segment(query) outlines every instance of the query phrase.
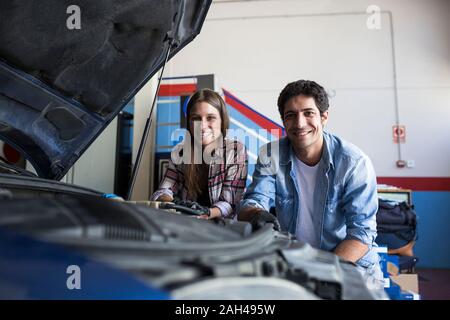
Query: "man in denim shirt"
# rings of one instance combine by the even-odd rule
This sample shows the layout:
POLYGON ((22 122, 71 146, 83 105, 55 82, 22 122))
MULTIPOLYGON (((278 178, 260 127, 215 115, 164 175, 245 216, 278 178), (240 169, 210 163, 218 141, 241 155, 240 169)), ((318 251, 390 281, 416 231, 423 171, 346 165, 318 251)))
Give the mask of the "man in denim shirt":
POLYGON ((270 143, 261 149, 252 182, 240 204, 239 220, 250 221, 256 226, 277 220, 268 211, 275 206, 280 228, 296 235, 298 239, 323 250, 332 251, 339 256, 355 263, 364 271, 378 280, 382 279, 378 255, 374 250, 376 234, 376 214, 378 205, 375 173, 369 158, 355 146, 333 135, 322 131, 328 119, 328 98, 324 88, 313 81, 300 80, 287 85, 279 95, 278 106, 287 136, 277 141, 270 143))

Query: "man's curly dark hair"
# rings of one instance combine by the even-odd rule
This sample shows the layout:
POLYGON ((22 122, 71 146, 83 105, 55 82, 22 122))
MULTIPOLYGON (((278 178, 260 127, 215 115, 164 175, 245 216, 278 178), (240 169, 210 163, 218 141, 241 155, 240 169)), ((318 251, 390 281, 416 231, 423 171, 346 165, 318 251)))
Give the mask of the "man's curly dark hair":
POLYGON ((300 80, 293 82, 289 83, 281 92, 277 101, 279 111, 282 119, 283 119, 284 110, 286 102, 291 98, 299 95, 303 95, 314 98, 316 104, 319 110, 321 115, 328 110, 329 106, 328 96, 324 88, 315 82, 308 80, 300 80))

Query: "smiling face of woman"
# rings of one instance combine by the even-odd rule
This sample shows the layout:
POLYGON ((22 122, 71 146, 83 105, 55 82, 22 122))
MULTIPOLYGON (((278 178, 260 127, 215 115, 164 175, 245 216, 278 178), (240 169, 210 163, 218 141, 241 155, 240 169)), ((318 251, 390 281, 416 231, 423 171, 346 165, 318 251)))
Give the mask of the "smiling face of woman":
POLYGON ((206 146, 213 142, 221 136, 221 119, 219 111, 209 103, 202 101, 196 103, 192 109, 189 116, 190 127, 191 129, 191 134, 197 141, 201 141, 202 146, 206 146))

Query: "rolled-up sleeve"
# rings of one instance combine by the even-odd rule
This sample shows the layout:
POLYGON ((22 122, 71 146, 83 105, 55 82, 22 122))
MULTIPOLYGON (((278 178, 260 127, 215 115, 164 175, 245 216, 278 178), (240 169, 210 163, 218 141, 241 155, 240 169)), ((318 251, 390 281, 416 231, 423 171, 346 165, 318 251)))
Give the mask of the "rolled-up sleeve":
POLYGON ((366 155, 357 160, 349 175, 345 184, 345 189, 343 197, 343 211, 345 216, 347 231, 346 240, 352 239, 357 240, 371 247, 377 235, 376 226, 376 215, 378 208, 378 200, 376 186, 376 175, 372 164, 370 160, 366 155))
POLYGON ((226 163, 226 167, 225 178, 223 182, 219 200, 212 204, 212 207, 216 207, 220 209, 222 217, 230 218, 234 218, 236 214, 236 209, 239 204, 245 189, 248 171, 248 160, 246 148, 241 142, 234 141, 234 153, 232 153, 232 159, 226 163))
POLYGON ((164 176, 160 184, 158 189, 154 192, 150 198, 151 201, 155 201, 162 195, 167 195, 173 198, 175 193, 176 195, 178 191, 178 182, 180 178, 180 174, 171 160, 169 160, 169 164, 164 176))
POLYGON ((271 165, 270 161, 264 157, 263 161, 259 155, 255 168, 252 179, 252 181, 239 206, 239 210, 240 210, 246 207, 257 207, 269 211, 272 206, 274 206, 275 192, 275 172, 272 172, 272 174, 268 174, 267 167, 271 165))

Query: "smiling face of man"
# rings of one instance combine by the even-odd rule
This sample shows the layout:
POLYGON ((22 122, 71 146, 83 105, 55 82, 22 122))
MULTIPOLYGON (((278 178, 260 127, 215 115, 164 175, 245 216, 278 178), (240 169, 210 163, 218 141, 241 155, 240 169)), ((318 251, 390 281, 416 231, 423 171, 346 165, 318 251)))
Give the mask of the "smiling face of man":
POLYGON ((298 156, 302 154, 314 155, 321 154, 323 143, 323 128, 328 119, 328 111, 324 111, 321 115, 313 97, 302 95, 298 95, 289 99, 284 106, 283 118, 283 122, 287 135, 293 146, 298 156))

